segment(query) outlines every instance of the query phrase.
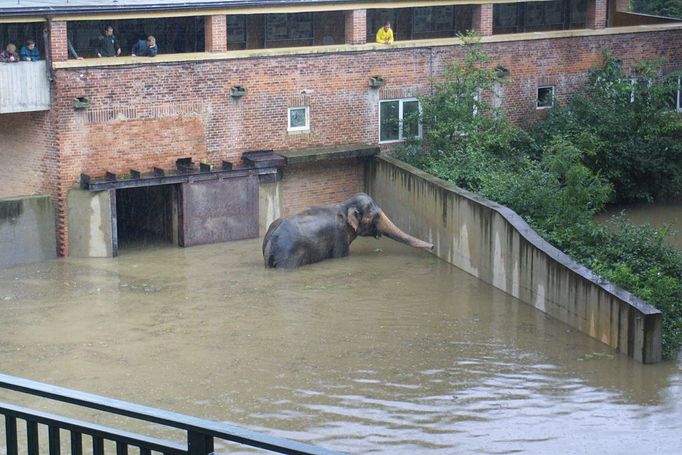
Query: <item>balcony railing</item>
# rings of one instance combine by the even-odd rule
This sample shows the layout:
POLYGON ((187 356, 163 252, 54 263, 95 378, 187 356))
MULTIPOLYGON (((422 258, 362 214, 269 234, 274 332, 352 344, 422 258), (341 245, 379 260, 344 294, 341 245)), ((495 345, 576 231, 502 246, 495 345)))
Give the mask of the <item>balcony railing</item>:
POLYGON ((100 455, 105 454, 105 442, 109 441, 115 443, 115 454, 128 454, 131 448, 145 455, 153 451, 171 455, 208 455, 214 453, 214 439, 222 440, 284 454, 334 455, 339 453, 306 444, 257 433, 243 428, 210 421, 175 413, 28 380, 0 374, 0 388, 28 394, 33 398, 41 397, 82 407, 87 411, 96 410, 158 424, 167 428, 174 428, 186 432, 184 444, 128 432, 83 421, 47 413, 7 403, 0 403, 0 415, 5 417, 5 444, 0 443, 0 452, 9 455, 27 454, 36 455, 40 454, 39 426, 47 427, 48 454, 53 455, 63 454, 60 433, 64 431, 69 433, 70 447, 69 454, 81 455, 85 452, 100 455), (18 419, 25 422, 25 447, 19 442, 18 419), (84 435, 92 444, 92 452, 83 449, 84 435))
POLYGON ((0 114, 7 113, 50 110, 50 88, 45 61, 32 62, 0 63, 0 114))

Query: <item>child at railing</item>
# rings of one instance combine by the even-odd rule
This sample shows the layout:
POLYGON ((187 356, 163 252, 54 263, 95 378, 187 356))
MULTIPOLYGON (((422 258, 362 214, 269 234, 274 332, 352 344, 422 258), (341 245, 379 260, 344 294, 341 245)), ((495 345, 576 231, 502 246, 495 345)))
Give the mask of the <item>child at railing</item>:
POLYGON ((0 53, 0 62, 7 63, 19 62, 20 58, 16 51, 16 47, 13 43, 9 43, 4 51, 0 53))
POLYGON ((35 43, 32 39, 28 39, 25 45, 21 48, 20 52, 20 56, 22 61, 38 61, 42 58, 40 56, 40 52, 35 45, 35 43))

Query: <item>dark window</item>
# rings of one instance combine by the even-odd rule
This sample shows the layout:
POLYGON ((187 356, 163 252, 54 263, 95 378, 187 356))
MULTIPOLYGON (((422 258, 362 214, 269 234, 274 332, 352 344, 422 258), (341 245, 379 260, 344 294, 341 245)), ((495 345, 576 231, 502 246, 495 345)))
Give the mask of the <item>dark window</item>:
POLYGON ((493 4, 493 34, 531 32, 581 28, 585 28, 586 6, 586 0, 556 0, 552 1, 518 3, 508 4, 493 4))
POLYGON ((313 18, 312 13, 297 13, 295 14, 268 14, 266 20, 266 42, 271 41, 313 41, 313 18))
POLYGON ((445 6, 441 7, 432 7, 414 8, 413 11, 412 31, 413 35, 422 34, 430 34, 434 33, 451 32, 455 30, 454 12, 455 10, 454 6, 445 6))
POLYGON ((238 16, 232 15, 227 17, 227 38, 228 44, 245 44, 247 40, 247 35, 246 16, 240 15, 238 16))
POLYGON ((539 109, 549 108, 553 107, 554 101, 554 86, 542 86, 537 88, 537 96, 536 107, 539 109))
POLYGON ((122 51, 122 55, 129 55, 136 41, 151 35, 155 36, 160 53, 164 54, 175 53, 200 52, 204 51, 204 17, 196 17, 186 17, 155 19, 141 19, 106 21, 72 21, 67 24, 68 37, 77 53, 85 57, 96 57, 96 49, 99 37, 103 34, 106 25, 112 25, 122 51))
POLYGON ((25 45, 26 40, 31 39, 34 41, 36 46, 40 51, 41 59, 45 59, 45 45, 42 31, 46 28, 47 24, 43 22, 36 22, 32 23, 0 23, 0 52, 5 50, 9 43, 15 44, 19 54, 21 47, 25 45))
POLYGON ((418 100, 412 99, 402 99, 400 100, 389 100, 380 102, 380 142, 393 142, 402 140, 413 137, 421 137, 420 110, 418 100))

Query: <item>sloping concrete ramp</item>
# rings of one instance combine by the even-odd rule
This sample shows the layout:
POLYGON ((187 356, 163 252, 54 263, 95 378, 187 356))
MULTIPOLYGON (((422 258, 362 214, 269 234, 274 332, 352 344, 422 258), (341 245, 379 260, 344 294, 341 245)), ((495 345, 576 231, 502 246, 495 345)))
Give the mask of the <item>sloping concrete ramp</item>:
POLYGON ((439 257, 513 296, 628 355, 643 363, 653 363, 661 361, 661 315, 660 311, 622 289, 606 281, 542 239, 513 211, 454 186, 393 158, 378 156, 367 165, 367 190, 392 220, 410 234, 433 243, 435 252, 439 257))

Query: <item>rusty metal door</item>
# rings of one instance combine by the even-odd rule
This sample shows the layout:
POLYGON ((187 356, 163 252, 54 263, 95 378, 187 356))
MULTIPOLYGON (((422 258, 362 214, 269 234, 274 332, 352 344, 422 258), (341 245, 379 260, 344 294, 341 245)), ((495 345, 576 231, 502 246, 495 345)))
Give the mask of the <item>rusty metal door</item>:
POLYGON ((179 244, 184 247, 237 240, 256 238, 259 234, 259 183, 258 176, 248 176, 244 177, 186 183, 180 185, 179 224, 179 244))

